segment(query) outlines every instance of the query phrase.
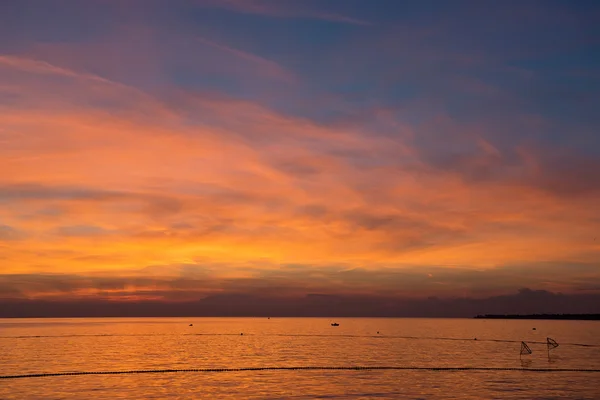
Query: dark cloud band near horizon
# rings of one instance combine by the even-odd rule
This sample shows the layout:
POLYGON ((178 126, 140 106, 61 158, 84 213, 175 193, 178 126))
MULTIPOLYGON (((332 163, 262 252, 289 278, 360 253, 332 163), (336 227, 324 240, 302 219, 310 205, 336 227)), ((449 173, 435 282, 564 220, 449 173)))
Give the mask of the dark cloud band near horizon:
POLYGON ((237 294, 379 296, 410 298, 469 296, 480 298, 514 293, 523 287, 568 295, 600 292, 600 121, 596 106, 600 101, 600 9, 594 2, 530 1, 457 1, 452 3, 382 0, 375 5, 365 1, 177 0, 165 4, 158 2, 7 0, 0 5, 0 297, 37 300, 74 298, 153 301, 196 300, 215 293, 237 294))
POLYGON ((276 267, 259 261, 239 265, 197 264, 150 266, 139 270, 82 274, 30 273, 0 275, 0 298, 63 301, 91 300, 95 298, 116 301, 194 301, 214 295, 258 295, 265 298, 298 297, 319 293, 328 295, 406 298, 418 299, 435 296, 443 298, 468 297, 478 298, 515 292, 522 287, 575 294, 600 292, 600 288, 589 282, 588 277, 595 272, 595 264, 572 264, 567 277, 561 264, 541 264, 533 266, 524 271, 519 266, 506 266, 502 268, 476 270, 456 267, 425 267, 369 268, 334 266, 281 265, 276 267))
POLYGON ((539 291, 523 288, 515 294, 482 298, 473 298, 467 297, 443 299, 432 297, 421 299, 383 296, 310 294, 303 296, 285 296, 273 297, 257 294, 221 294, 211 295, 195 301, 174 301, 136 300, 118 301, 103 299, 81 299, 77 301, 53 300, 0 299, 0 318, 91 317, 284 317, 423 317, 470 318, 480 315, 582 314, 597 314, 600 309, 600 294, 558 294, 546 291, 539 291))

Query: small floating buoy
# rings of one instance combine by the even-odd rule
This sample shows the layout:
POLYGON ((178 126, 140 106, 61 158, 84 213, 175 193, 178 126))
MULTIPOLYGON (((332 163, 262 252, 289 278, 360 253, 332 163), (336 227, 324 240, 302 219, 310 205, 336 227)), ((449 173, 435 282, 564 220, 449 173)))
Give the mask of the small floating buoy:
POLYGON ((474 340, 477 340, 477 338, 474 338, 474 340))
POLYGON ((194 325, 193 324, 189 324, 190 327, 194 325))
POLYGON ((536 330, 535 326, 533 329, 532 327, 532 330, 536 330))
POLYGON ((243 335, 243 333, 240 333, 240 335, 243 335))
POLYGON ((378 334, 381 332, 377 331, 377 335, 378 334))

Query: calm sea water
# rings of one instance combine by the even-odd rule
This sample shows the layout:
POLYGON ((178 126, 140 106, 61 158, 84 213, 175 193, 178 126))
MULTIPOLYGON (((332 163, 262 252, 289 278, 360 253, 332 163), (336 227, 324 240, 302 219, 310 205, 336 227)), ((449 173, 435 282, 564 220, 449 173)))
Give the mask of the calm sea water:
MULTIPOLYGON (((600 323, 592 321, 518 321, 454 319, 337 319, 338 327, 329 326, 332 320, 317 318, 103 318, 96 319, 0 319, 0 375, 79 371, 109 371, 139 369, 218 368, 295 366, 356 366, 481 367, 570 368, 600 369, 600 323), (549 353, 544 344, 530 343, 545 341, 548 336, 563 344, 549 353), (533 354, 519 358, 520 340, 529 341, 533 354), (599 347, 570 346, 566 343, 588 343, 599 347), (515 343, 487 341, 487 339, 515 340, 515 343), (478 340, 439 340, 445 338, 478 340)), ((252 398, 277 399, 298 398, 357 399, 361 398, 468 399, 556 399, 561 398, 600 399, 600 373, 571 372, 475 371, 452 372, 436 371, 361 371, 331 370, 327 371, 273 371, 67 376, 0 380, 0 399, 129 399, 252 398)))

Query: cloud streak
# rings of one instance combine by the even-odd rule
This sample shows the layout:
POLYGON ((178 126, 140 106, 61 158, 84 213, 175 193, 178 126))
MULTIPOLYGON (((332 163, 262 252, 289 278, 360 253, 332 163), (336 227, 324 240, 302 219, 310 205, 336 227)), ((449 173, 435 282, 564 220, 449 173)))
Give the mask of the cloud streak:
POLYGON ((22 57, 7 55, 0 55, 0 65, 7 67, 12 68, 26 72, 38 74, 48 74, 68 77, 73 78, 88 79, 86 80, 96 81, 107 84, 115 84, 115 83, 95 75, 83 73, 78 73, 71 70, 55 66, 47 62, 22 57))
POLYGON ((270 17, 281 18, 303 18, 320 20, 332 22, 349 24, 363 26, 371 25, 371 23, 360 19, 332 13, 309 9, 304 5, 300 7, 292 2, 251 0, 247 1, 233 0, 201 0, 196 3, 203 6, 220 8, 239 13, 252 14, 270 17))
POLYGON ((233 56, 242 61, 246 61, 254 65, 259 69, 263 70, 269 76, 273 76, 288 82, 294 83, 295 79, 294 75, 276 63, 254 54, 250 53, 218 43, 202 37, 197 37, 198 42, 222 51, 233 56))

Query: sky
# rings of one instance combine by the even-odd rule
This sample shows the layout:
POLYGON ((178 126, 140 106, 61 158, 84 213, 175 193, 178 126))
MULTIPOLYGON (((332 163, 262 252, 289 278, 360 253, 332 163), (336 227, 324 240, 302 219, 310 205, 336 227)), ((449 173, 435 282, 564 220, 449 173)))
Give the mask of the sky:
POLYGON ((600 294, 600 5, 594 1, 569 1, 225 0, 5 0, 0 3, 0 299, 15 301, 116 301, 189 302, 217 296, 300 298, 313 294, 361 298, 484 298, 514 294, 523 288, 584 297, 600 294))

